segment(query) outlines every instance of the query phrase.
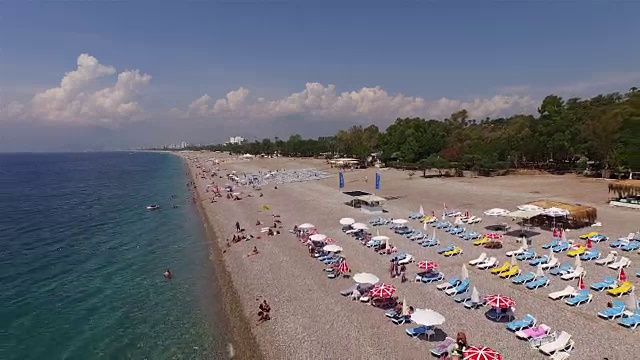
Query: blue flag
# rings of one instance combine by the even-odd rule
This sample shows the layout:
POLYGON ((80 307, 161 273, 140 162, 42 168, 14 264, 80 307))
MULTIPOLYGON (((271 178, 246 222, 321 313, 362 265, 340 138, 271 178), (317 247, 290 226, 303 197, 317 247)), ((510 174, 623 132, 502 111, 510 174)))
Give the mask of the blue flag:
POLYGON ((378 190, 381 188, 381 178, 380 173, 376 172, 375 179, 375 189, 378 190))
POLYGON ((339 187, 340 189, 344 188, 344 176, 342 172, 339 172, 339 187))

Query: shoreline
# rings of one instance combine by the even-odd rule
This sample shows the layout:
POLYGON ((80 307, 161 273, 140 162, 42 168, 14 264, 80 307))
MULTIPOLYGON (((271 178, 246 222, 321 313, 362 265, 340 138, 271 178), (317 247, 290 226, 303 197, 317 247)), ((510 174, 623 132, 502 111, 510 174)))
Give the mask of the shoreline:
MULTIPOLYGON (((196 199, 196 206, 200 215, 209 246, 209 258, 213 264, 218 282, 220 299, 224 315, 223 326, 227 336, 226 343, 228 359, 246 359, 263 360, 263 355, 260 351, 255 337, 249 324, 251 320, 245 316, 244 309, 230 273, 224 261, 223 254, 215 229, 214 223, 207 214, 203 206, 203 200, 197 188, 193 192, 196 199)), ((173 152, 168 153, 178 156, 188 171, 189 179, 197 185, 197 180, 186 158, 173 152)))

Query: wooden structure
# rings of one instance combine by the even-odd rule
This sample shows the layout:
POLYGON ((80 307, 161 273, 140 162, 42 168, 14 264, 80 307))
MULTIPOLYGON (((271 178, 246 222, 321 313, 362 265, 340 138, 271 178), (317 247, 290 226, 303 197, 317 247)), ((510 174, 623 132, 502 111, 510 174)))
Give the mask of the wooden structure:
POLYGON ((622 180, 609 183, 609 193, 616 193, 617 197, 610 200, 610 205, 617 206, 640 209, 640 180, 633 180, 622 180))
POLYGON ((569 212, 567 219, 572 227, 580 227, 593 224, 597 218, 597 209, 593 207, 575 204, 569 204, 560 202, 544 200, 530 202, 529 204, 538 206, 546 209, 554 207, 566 210, 569 212))

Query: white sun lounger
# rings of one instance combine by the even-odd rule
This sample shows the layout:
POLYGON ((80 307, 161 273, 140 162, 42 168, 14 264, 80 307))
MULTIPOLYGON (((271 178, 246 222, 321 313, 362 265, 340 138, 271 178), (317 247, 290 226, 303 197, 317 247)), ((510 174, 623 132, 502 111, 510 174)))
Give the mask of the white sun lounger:
POLYGON ((480 269, 488 269, 497 265, 497 258, 495 257, 491 257, 484 262, 476 266, 480 269))
POLYGON ((482 218, 474 216, 473 216, 466 221, 468 224, 472 224, 479 223, 482 221, 482 218))
POLYGON ((548 295, 548 297, 554 300, 562 299, 570 296, 576 293, 576 289, 571 286, 568 286, 564 289, 559 291, 553 292, 548 295))
POLYGON ((579 266, 579 267, 572 271, 568 273, 561 276, 561 279, 564 280, 571 280, 576 279, 583 275, 584 275, 585 272, 583 268, 579 266))
POLYGON ((397 263, 401 265, 405 264, 408 264, 412 262, 413 260, 413 256, 409 254, 404 258, 397 263))
POLYGON ((615 262, 617 258, 617 254, 614 252, 610 252, 605 258, 596 260, 595 263, 598 265, 607 265, 611 264, 615 262))
POLYGON ((550 357, 550 360, 565 360, 569 358, 569 353, 564 351, 560 351, 555 353, 550 357))
POLYGON ((543 270, 545 270, 553 268, 557 266, 559 261, 558 258, 554 257, 548 263, 540 265, 543 270))
POLYGON ((522 247, 519 248, 519 249, 512 251, 507 251, 505 255, 509 257, 513 256, 518 255, 525 252, 525 249, 522 247))
POLYGON ((610 264, 608 267, 612 269, 619 270, 620 268, 627 267, 631 264, 631 261, 626 257, 621 257, 619 260, 614 263, 610 264))
POLYGON ((572 339, 570 334, 569 334, 564 331, 562 331, 556 340, 550 343, 542 345, 539 349, 542 353, 549 356, 559 351, 565 350, 569 351, 573 349, 574 343, 572 339))
POLYGON ((474 266, 479 264, 485 261, 487 257, 487 254, 484 252, 477 258, 469 261, 469 264, 474 266))

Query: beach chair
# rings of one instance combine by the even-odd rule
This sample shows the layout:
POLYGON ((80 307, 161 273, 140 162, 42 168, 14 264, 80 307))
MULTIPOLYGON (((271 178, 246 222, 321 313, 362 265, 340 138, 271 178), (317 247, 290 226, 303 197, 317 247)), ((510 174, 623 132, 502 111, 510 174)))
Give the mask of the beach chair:
POLYGON ((475 240, 479 238, 480 238, 481 234, 477 232, 473 231, 472 232, 466 233, 467 234, 461 237, 465 240, 475 240))
POLYGON ((615 270, 619 270, 621 268, 630 266, 631 262, 627 257, 621 257, 619 260, 613 263, 608 265, 608 267, 615 270))
POLYGON ((462 248, 458 247, 453 247, 455 248, 451 250, 443 253, 442 255, 446 256, 444 257, 449 257, 461 255, 463 252, 462 248))
POLYGON ((640 277, 640 268, 638 271, 637 269, 636 276, 636 277, 640 277))
POLYGON ((463 303, 471 298, 471 290, 468 289, 464 292, 459 294, 454 297, 454 301, 457 303, 463 303))
POLYGON ((631 241, 630 243, 626 245, 621 247, 620 249, 627 252, 630 251, 634 251, 640 249, 640 241, 631 241))
POLYGON ((550 279, 545 276, 538 278, 535 280, 526 284, 527 289, 532 290, 538 289, 539 288, 548 286, 550 282, 550 279))
POLYGON ((430 247, 439 245, 439 243, 438 239, 428 239, 430 240, 426 240, 419 244, 422 246, 425 247, 430 247))
POLYGON ((515 277, 511 280, 512 282, 513 283, 518 285, 527 283, 536 279, 536 272, 526 272, 528 273, 521 274, 515 277))
POLYGON ((608 237, 606 235, 602 234, 597 234, 589 238, 590 241, 598 243, 598 242, 607 241, 608 239, 608 237))
POLYGON ((590 261, 599 259, 601 255, 601 253, 599 250, 595 249, 591 249, 580 255, 580 259, 584 261, 590 261))
POLYGON ((553 239, 550 243, 544 244, 542 246, 543 249, 549 249, 554 247, 560 244, 560 240, 558 239, 553 239))
POLYGON ((488 253, 484 252, 477 258, 472 260, 471 259, 468 263, 473 266, 474 266, 483 262, 487 259, 487 254, 488 253))
POLYGON ((579 238, 585 240, 597 235, 598 235, 598 232, 590 232, 579 236, 579 238))
POLYGON ((514 265, 508 270, 499 274, 498 273, 499 277, 506 279, 519 275, 521 272, 521 271, 518 265, 514 265))
POLYGON ((485 317, 486 317, 491 320, 495 321, 499 321, 505 318, 510 321, 514 319, 515 317, 512 310, 510 309, 499 309, 493 308, 491 309, 485 313, 485 317))
POLYGON ((444 274, 440 272, 431 272, 427 273, 427 276, 422 276, 420 280, 421 283, 426 283, 424 284, 432 283, 438 281, 440 281, 444 279, 444 274))
POLYGON ((595 261, 596 265, 602 265, 600 266, 608 265, 614 263, 617 259, 617 253, 612 251, 605 258, 601 259, 599 259, 595 261))
POLYGON ((339 292, 343 296, 349 296, 357 289, 358 285, 356 282, 355 284, 354 284, 348 288, 339 292))
POLYGON ((484 262, 477 265, 477 268, 482 269, 488 269, 496 266, 498 262, 497 258, 495 257, 491 257, 484 262))
POLYGON ((461 280, 457 277, 452 277, 444 283, 439 284, 435 287, 439 290, 445 290, 453 287, 459 284, 461 280))
POLYGON ((548 255, 543 255, 543 256, 532 259, 529 263, 529 265, 536 267, 539 265, 548 263, 549 261, 550 260, 548 255))
POLYGON ((556 276, 563 275, 573 270, 571 264, 565 263, 566 264, 562 264, 559 266, 550 270, 549 273, 552 275, 556 276))
POLYGON ((562 280, 563 280, 567 281, 576 279, 585 274, 585 273, 584 269, 580 266, 579 266, 575 269, 565 274, 560 276, 562 280))
POLYGON ((574 348, 574 343, 569 334, 564 331, 562 331, 556 340, 550 343, 545 344, 539 347, 539 351, 548 356, 549 356, 559 351, 565 350, 566 351, 570 351, 574 348))
POLYGON ((592 284, 590 287, 591 289, 599 292, 616 287, 616 278, 612 276, 606 276, 603 280, 592 284))
POLYGON ((552 269, 557 267, 559 262, 559 259, 554 257, 547 263, 541 265, 541 267, 543 270, 552 269))
POLYGON ((623 315, 626 307, 624 302, 618 300, 614 300, 612 303, 612 307, 599 311, 597 315, 602 318, 608 320, 614 319, 623 315))
POLYGON ((553 300, 563 299, 572 296, 576 293, 576 289, 571 286, 567 286, 562 290, 550 293, 548 297, 553 300))
POLYGON ((469 282, 466 278, 465 280, 461 281, 457 286, 444 290, 445 294, 449 295, 450 296, 456 295, 464 292, 468 290, 469 288, 469 282))
POLYGON ((578 245, 578 246, 572 249, 567 252, 567 256, 572 257, 574 257, 582 255, 587 249, 586 247, 582 245, 578 245))
POLYGON ((525 249, 522 247, 519 248, 519 249, 511 251, 506 252, 505 255, 508 257, 515 256, 525 252, 525 249))
POLYGON ((628 245, 633 238, 629 239, 630 238, 620 238, 613 242, 608 245, 612 248, 620 248, 620 247, 628 245))
POLYGON ((570 355, 568 352, 562 351, 558 351, 550 356, 549 359, 552 360, 564 360, 568 359, 570 355))
POLYGON ((395 317, 391 318, 391 322, 395 324, 396 325, 408 324, 411 323, 411 317, 409 316, 405 316, 399 315, 401 316, 396 315, 395 317))
POLYGON ((550 335, 551 329, 548 325, 544 324, 539 325, 535 326, 515 332, 516 337, 522 340, 528 340, 532 338, 539 338, 545 335, 550 335))
POLYGON ((450 346, 456 343, 456 340, 450 337, 446 337, 443 341, 439 343, 431 350, 431 354, 436 357, 440 358, 441 356, 447 352, 450 346))
POLYGON ((485 244, 491 240, 487 237, 483 237, 479 239, 473 241, 472 244, 476 246, 480 246, 485 244))
POLYGON ((398 261, 398 264, 403 265, 409 264, 410 263, 414 261, 414 259, 412 255, 408 254, 406 256, 398 261))
POLYGON ((482 220, 482 218, 475 216, 473 216, 467 220, 468 225, 469 224, 473 224, 480 223, 482 220))
POLYGON ((630 281, 626 281, 622 283, 617 287, 607 290, 606 290, 609 295, 617 297, 620 297, 629 293, 633 290, 633 285, 630 281))
POLYGON ((408 328, 405 330, 406 334, 413 338, 416 338, 422 335, 426 335, 428 330, 429 330, 429 327, 425 326, 417 326, 419 327, 408 328))
POLYGON ((509 322, 505 325, 507 329, 513 332, 515 332, 528 328, 532 327, 536 325, 537 321, 532 315, 528 314, 523 318, 521 319, 516 319, 509 322))
POLYGON ((619 326, 620 325, 628 328, 634 330, 640 325, 640 315, 639 311, 636 311, 636 313, 628 317, 623 318, 618 321, 619 326))
POLYGON ((561 241, 559 244, 552 248, 554 252, 558 253, 561 252, 566 251, 570 248, 571 244, 570 243, 565 241, 561 241))
POLYGON ((532 250, 528 250, 524 252, 515 256, 517 260, 522 261, 526 261, 531 260, 536 257, 536 252, 532 250))
POLYGON ((509 261, 507 261, 501 266, 490 270, 490 273, 496 275, 500 273, 504 272, 510 269, 512 265, 511 264, 509 261))
POLYGON ((581 290, 577 291, 574 295, 565 300, 565 304, 572 306, 580 306, 578 305, 589 303, 592 299, 593 296, 589 293, 589 291, 585 289, 586 290, 581 290))
POLYGON ((439 254, 442 254, 448 251, 454 250, 455 246, 454 244, 451 244, 437 250, 438 255, 439 254))

